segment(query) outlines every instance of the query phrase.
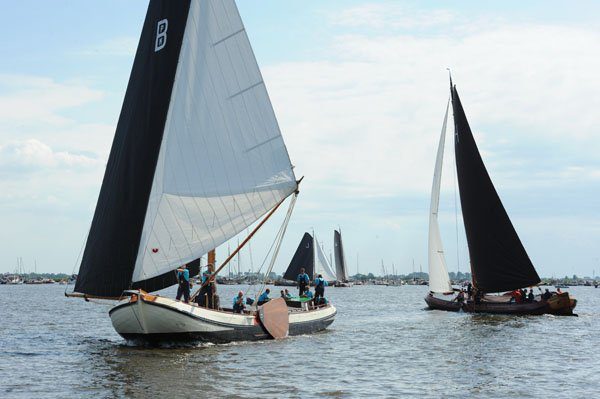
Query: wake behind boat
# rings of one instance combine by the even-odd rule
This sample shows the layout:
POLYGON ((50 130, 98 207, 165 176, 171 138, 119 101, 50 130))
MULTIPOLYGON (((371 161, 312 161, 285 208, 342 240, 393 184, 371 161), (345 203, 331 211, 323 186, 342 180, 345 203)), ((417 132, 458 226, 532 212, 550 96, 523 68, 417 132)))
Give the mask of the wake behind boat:
POLYGON ((277 338, 323 330, 335 320, 336 308, 330 305, 290 310, 280 298, 252 307, 248 310, 222 308, 215 302, 186 303, 149 293, 178 283, 185 288, 186 279, 198 273, 200 258, 262 219, 224 263, 202 283, 202 289, 211 284, 217 275, 289 196, 289 209, 277 235, 267 275, 272 270, 298 195, 298 184, 270 100, 234 0, 151 0, 148 9, 92 224, 83 255, 74 292, 66 296, 123 300, 108 312, 115 330, 124 337, 153 341, 190 339, 215 342, 277 338), (189 275, 174 271, 184 264, 188 265, 189 275))
POLYGON ((525 314, 537 315, 547 313, 570 316, 577 302, 566 293, 552 293, 547 290, 541 295, 534 295, 532 287, 538 285, 541 281, 508 216, 486 169, 474 139, 455 86, 450 81, 455 130, 455 158, 462 212, 469 250, 472 279, 466 298, 461 290, 457 296, 453 291, 448 276, 437 218, 444 145, 448 111, 447 107, 438 149, 432 191, 429 233, 429 254, 430 292, 425 299, 429 307, 435 309, 478 313, 525 314), (530 287, 529 295, 525 295, 521 287, 530 287))

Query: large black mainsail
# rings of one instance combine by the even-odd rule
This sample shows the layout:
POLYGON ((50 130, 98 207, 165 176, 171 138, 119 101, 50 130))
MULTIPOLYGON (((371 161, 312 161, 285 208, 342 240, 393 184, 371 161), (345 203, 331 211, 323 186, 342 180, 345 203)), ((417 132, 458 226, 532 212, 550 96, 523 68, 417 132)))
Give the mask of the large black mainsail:
POLYGON ((338 230, 334 230, 334 248, 335 256, 336 276, 339 281, 346 282, 348 278, 347 276, 345 256, 344 253, 342 241, 341 234, 338 230))
POLYGON ((505 210, 482 160, 466 117, 455 86, 451 86, 451 90, 455 129, 455 154, 461 205, 468 244, 473 282, 474 286, 482 292, 496 292, 507 291, 538 284, 540 279, 521 242, 505 210))
POLYGON ((296 280, 301 268, 304 268, 307 274, 312 277, 314 273, 314 254, 315 252, 313 246, 314 241, 312 236, 306 231, 283 277, 284 279, 289 280, 296 281, 296 280))
POLYGON ((260 71, 234 0, 151 0, 148 9, 96 209, 74 291, 92 296, 119 297, 125 289, 135 288, 153 291, 175 284, 175 268, 187 263, 195 273, 199 258, 243 231, 297 190, 298 184, 260 71))
MULTIPOLYGON (((163 0, 150 2, 118 123, 94 216, 82 260, 75 288, 76 292, 100 296, 119 296, 124 289, 131 288, 131 280, 139 245, 165 125, 189 8, 190 0, 173 1, 163 0)), ((140 286, 153 290, 172 285, 170 277, 174 273, 170 271, 149 284, 140 286)))

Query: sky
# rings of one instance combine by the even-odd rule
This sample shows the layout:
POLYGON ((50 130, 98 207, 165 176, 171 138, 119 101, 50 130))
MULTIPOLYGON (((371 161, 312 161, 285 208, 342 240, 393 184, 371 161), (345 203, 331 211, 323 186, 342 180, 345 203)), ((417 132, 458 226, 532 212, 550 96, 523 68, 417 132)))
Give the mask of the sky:
MULTIPOLYGON (((437 144, 449 92, 447 68, 451 68, 466 114, 493 182, 540 276, 600 275, 600 160, 600 74, 600 3, 591 1, 465 1, 285 0, 238 0, 238 6, 266 83, 297 177, 306 176, 275 270, 282 274, 305 231, 314 231, 328 254, 333 247, 333 229, 341 227, 350 272, 382 274, 382 264, 400 274, 427 268, 428 211, 437 144)), ((26 271, 76 273, 79 255, 90 225, 147 6, 147 0, 93 0, 84 1, 0 0, 3 11, 0 75, 0 272, 14 271, 17 257, 22 257, 26 271)), ((468 271, 469 260, 457 193, 451 142, 447 140, 439 216, 449 271, 468 271)), ((242 270, 260 265, 285 212, 279 212, 242 255, 242 270)), ((226 244, 217 251, 221 260, 228 250, 226 244)))

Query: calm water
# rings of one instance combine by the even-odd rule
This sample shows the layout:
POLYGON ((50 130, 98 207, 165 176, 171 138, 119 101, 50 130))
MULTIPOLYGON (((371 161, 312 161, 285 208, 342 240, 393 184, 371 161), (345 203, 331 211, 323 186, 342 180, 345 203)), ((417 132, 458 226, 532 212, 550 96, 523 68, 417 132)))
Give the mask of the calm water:
MULTIPOLYGON (((330 288, 327 293, 338 309, 338 318, 327 332, 284 340, 223 345, 155 348, 129 347, 113 330, 107 314, 109 306, 63 297, 64 286, 3 286, 0 291, 0 398, 103 398, 126 397, 141 398, 216 397, 415 397, 448 398, 567 397, 574 398, 597 397, 600 387, 600 350, 597 343, 600 330, 600 288, 576 287, 569 290, 580 300, 577 311, 580 317, 514 317, 473 315, 424 310, 423 298, 428 287, 374 287, 330 288)), ((224 298, 229 299, 239 287, 221 287, 224 298)))

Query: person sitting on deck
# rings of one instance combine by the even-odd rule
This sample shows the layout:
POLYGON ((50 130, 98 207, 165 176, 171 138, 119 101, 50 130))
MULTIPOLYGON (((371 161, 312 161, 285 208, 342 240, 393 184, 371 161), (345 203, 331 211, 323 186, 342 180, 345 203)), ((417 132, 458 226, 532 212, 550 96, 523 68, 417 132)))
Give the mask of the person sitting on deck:
POLYGON ((288 289, 285 289, 284 292, 284 298, 287 299, 291 299, 292 297, 292 295, 290 294, 288 289))
POLYGON ((280 296, 285 299, 285 295, 284 290, 281 290, 280 292, 280 296))
POLYGON ((233 298, 233 312, 236 313, 243 313, 245 306, 243 299, 243 292, 239 291, 237 295, 233 298))
POLYGON ((535 296, 533 292, 533 288, 530 288, 528 296, 527 295, 528 302, 533 303, 534 301, 535 296))
POLYGON ((329 285, 328 284, 327 281, 323 278, 321 274, 319 274, 317 278, 314 280, 315 286, 315 301, 316 303, 320 303, 320 298, 324 297, 325 291, 325 286, 329 285))
POLYGON ((460 303, 464 302, 465 298, 463 290, 461 289, 458 294, 456 298, 456 300, 459 304, 460 303))
POLYGON ((545 301, 547 301, 552 297, 552 293, 550 293, 549 289, 545 289, 545 291, 542 295, 542 299, 545 301))
POLYGON ((305 292, 301 295, 301 297, 306 298, 313 299, 313 294, 308 287, 305 292))
POLYGON ((189 303, 190 294, 190 290, 189 271, 185 264, 177 269, 178 291, 177 289, 176 300, 179 301, 183 295, 185 303, 189 303))
POLYGON ((297 280, 299 292, 299 296, 303 296, 301 295, 306 291, 308 286, 309 286, 310 280, 309 276, 305 273, 305 268, 301 268, 300 270, 300 274, 297 276, 297 280))
POLYGON ((526 301, 526 290, 522 289, 519 289, 519 293, 520 293, 519 297, 517 299, 517 303, 525 303, 526 301))
POLYGON ((269 296, 270 290, 269 288, 265 288, 267 289, 259 296, 258 301, 258 306, 259 306, 269 301, 270 300, 269 296))

